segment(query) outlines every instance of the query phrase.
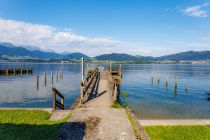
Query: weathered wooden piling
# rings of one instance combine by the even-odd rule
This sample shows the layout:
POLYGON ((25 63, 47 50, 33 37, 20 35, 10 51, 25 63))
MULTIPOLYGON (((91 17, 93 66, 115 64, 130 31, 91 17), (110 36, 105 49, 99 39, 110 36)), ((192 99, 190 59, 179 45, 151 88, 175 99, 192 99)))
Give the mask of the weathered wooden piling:
POLYGON ((58 70, 56 70, 56 81, 58 84, 58 70))
POLYGON ((80 86, 80 105, 84 104, 83 103, 84 94, 85 90, 83 81, 81 79, 80 86))
POLYGON ((177 79, 175 74, 174 81, 175 85, 174 86, 174 96, 178 95, 177 94, 177 79))
POLYGON ((166 76, 166 89, 168 89, 168 73, 166 76))
POLYGON ((154 77, 154 72, 152 72, 151 81, 152 86, 153 85, 154 77))
POLYGON ((23 73, 23 69, 21 67, 21 73, 20 71, 21 77, 23 73))
POLYGON ((8 67, 6 70, 6 76, 8 76, 8 67))
POLYGON ((175 88, 177 88, 177 82, 178 84, 177 79, 175 74, 174 82, 175 84, 175 88))
POLYGON ((109 72, 112 73, 112 62, 109 62, 109 72))
POLYGON ((53 72, 51 72, 51 83, 53 86, 53 72))
POLYGON ((117 100, 117 84, 115 82, 114 89, 114 102, 118 101, 117 100))
POLYGON ((14 69, 14 77, 16 74, 16 69, 14 69))
POLYGON ((121 77, 122 75, 122 64, 119 64, 118 73, 121 77))
POLYGON ((44 82, 46 88, 47 83, 46 72, 44 72, 44 82))
POLYGON ((158 87, 160 83, 160 74, 158 72, 158 87))
POLYGON ((188 93, 189 88, 187 84, 185 86, 185 92, 188 93))
POLYGON ((37 84, 37 90, 39 90, 39 75, 37 75, 36 86, 37 84))

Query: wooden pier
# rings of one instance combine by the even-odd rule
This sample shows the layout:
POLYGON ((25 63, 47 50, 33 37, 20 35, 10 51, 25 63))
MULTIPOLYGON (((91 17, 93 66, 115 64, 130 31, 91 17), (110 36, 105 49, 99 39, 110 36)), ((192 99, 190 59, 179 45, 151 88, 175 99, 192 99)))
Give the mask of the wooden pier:
POLYGON ((33 74, 33 70, 31 69, 25 69, 22 68, 18 69, 1 69, 0 71, 0 75, 13 75, 22 74, 20 75, 25 74, 33 74))
MULTIPOLYGON (((60 134, 57 138, 59 140, 84 139, 89 140, 95 139, 108 140, 116 140, 127 139, 131 140, 142 139, 148 139, 148 137, 144 130, 134 116, 128 109, 124 108, 113 108, 112 105, 118 102, 118 97, 120 94, 120 86, 122 82, 122 67, 120 64, 117 71, 112 69, 112 63, 107 70, 99 70, 99 68, 89 69, 87 76, 82 78, 83 79, 80 83, 80 87, 81 89, 79 97, 74 104, 74 107, 71 107, 71 114, 68 122, 64 125, 60 134), (134 127, 139 129, 137 131, 134 127)), ((57 89, 53 88, 53 105, 55 110, 57 106, 63 105, 60 109, 64 109, 64 101, 56 105, 57 101, 55 97, 58 92, 60 94, 57 89)), ((61 116, 62 112, 65 113, 65 110, 60 112, 54 111, 53 119, 56 119, 56 115, 61 116)), ((64 100, 64 96, 62 99, 64 100)))

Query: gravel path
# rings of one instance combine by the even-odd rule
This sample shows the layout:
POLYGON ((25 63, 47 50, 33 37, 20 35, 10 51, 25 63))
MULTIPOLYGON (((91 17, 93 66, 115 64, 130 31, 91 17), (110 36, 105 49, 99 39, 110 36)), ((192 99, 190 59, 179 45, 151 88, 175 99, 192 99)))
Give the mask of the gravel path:
POLYGON ((94 140, 136 140, 136 137, 132 127, 128 119, 124 109, 121 109, 111 108, 112 102, 109 92, 107 90, 107 86, 108 82, 107 77, 105 73, 101 73, 99 82, 97 90, 91 95, 90 96, 89 101, 85 103, 84 107, 78 108, 74 110, 68 123, 66 124, 65 125, 63 130, 61 134, 58 138, 58 139, 79 140, 77 139, 94 140))

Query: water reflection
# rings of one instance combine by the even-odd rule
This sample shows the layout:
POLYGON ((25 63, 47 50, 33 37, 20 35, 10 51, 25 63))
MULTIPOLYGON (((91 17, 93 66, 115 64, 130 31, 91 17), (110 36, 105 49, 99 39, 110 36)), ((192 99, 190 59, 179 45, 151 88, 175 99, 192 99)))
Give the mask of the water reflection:
MULTIPOLYGON (((31 75, 10 75, 6 78, 5 76, 0 76, 0 106, 5 107, 52 107, 52 95, 51 90, 53 86, 57 88, 65 97, 65 107, 69 107, 74 99, 78 96, 79 92, 80 70, 80 64, 40 64, 28 63, 24 63, 24 66, 33 68, 35 74, 31 75), (61 79, 60 77, 52 74, 59 70, 57 69, 62 69, 61 75, 61 79), (56 76, 56 83, 53 82, 53 76, 56 76), (66 73, 64 78, 63 74, 62 73, 66 73), (46 84, 50 82, 52 84, 46 84)), ((5 64, 0 64, 0 68, 5 67, 5 65, 9 65, 12 67, 17 67, 22 64, 13 63, 7 64, 3 63, 5 64)))
POLYGON ((154 118, 210 118, 210 103, 207 99, 207 95, 205 93, 210 90, 210 65, 123 65, 123 78, 122 91, 128 91, 129 93, 128 101, 129 105, 136 113, 139 118, 147 119, 154 118), (153 81, 153 77, 158 80, 153 81), (156 84, 158 86, 152 86, 156 84), (145 94, 149 92, 151 94, 145 94))

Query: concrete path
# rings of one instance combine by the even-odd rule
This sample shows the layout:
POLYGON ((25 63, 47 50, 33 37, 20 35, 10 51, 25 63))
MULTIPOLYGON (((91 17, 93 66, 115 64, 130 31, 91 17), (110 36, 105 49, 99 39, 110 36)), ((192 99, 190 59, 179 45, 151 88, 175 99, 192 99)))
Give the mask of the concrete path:
POLYGON ((112 102, 107 86, 108 82, 106 73, 101 73, 100 76, 100 80, 97 82, 95 90, 88 98, 88 102, 85 103, 84 107, 77 108, 73 111, 69 121, 65 124, 61 133, 58 137, 59 140, 78 140, 82 139, 89 140, 135 140, 136 138, 135 134, 131 125, 128 119, 124 109, 121 109, 111 108, 112 102))
POLYGON ((190 125, 188 126, 193 125, 210 125, 210 119, 172 119, 174 120, 170 119, 165 119, 167 120, 139 120, 140 124, 144 126, 155 126, 159 125, 164 126, 171 125, 175 126, 173 125, 190 125))

